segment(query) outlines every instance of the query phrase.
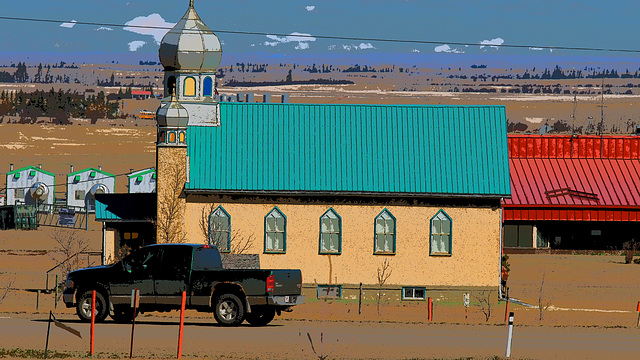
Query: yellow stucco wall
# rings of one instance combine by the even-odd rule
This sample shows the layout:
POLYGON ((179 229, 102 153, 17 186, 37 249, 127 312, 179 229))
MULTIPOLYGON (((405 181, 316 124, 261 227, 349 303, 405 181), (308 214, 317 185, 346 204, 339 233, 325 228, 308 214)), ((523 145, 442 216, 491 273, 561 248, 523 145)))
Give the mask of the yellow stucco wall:
POLYGON ((393 202, 359 204, 355 202, 337 203, 288 201, 284 198, 271 202, 259 199, 208 196, 193 196, 192 200, 186 199, 187 242, 203 243, 207 240, 199 225, 203 207, 222 205, 231 217, 232 236, 253 236, 253 243, 250 252, 260 254, 261 268, 301 268, 304 282, 325 284, 329 282, 330 272, 329 257, 331 261, 331 282, 341 284, 377 284, 377 270, 386 258, 391 262, 392 274, 386 284, 413 286, 499 286, 500 245, 499 241, 500 219, 499 207, 439 206, 401 204, 393 202), (342 253, 338 255, 318 255, 319 219, 331 207, 342 217, 342 253), (441 208, 452 218, 452 256, 442 257, 429 255, 429 221, 441 208), (287 218, 286 239, 286 254, 264 254, 264 217, 277 205, 287 218), (374 219, 385 207, 396 217, 396 255, 374 255, 374 219))
POLYGON ((183 242, 185 236, 182 224, 184 223, 185 200, 182 192, 186 178, 187 148, 174 146, 157 146, 157 180, 156 184, 157 188, 157 216, 156 225, 157 229, 156 238, 158 243, 173 242, 183 242))
POLYGON ((113 263, 116 257, 116 253, 115 249, 116 245, 115 240, 115 231, 111 230, 106 230, 105 228, 104 233, 105 240, 104 243, 105 248, 103 249, 105 262, 107 264, 113 263))

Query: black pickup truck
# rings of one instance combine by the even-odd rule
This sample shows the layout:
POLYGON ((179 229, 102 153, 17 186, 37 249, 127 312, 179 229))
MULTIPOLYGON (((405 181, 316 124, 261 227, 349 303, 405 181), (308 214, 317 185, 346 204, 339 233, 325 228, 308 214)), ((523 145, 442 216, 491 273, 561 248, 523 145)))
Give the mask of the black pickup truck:
POLYGON ((92 290, 96 290, 96 321, 102 321, 109 315, 117 322, 131 322, 134 316, 131 304, 132 290, 139 289, 139 312, 180 310, 183 290, 187 292, 186 308, 206 312, 212 312, 216 321, 224 326, 237 326, 245 320, 253 326, 267 325, 280 311, 291 311, 292 306, 302 304, 305 300, 301 293, 302 276, 300 270, 233 270, 223 269, 220 254, 216 247, 196 244, 162 244, 143 247, 113 265, 95 267, 77 270, 68 274, 62 299, 68 308, 75 307, 81 320, 90 322, 91 314, 92 290))

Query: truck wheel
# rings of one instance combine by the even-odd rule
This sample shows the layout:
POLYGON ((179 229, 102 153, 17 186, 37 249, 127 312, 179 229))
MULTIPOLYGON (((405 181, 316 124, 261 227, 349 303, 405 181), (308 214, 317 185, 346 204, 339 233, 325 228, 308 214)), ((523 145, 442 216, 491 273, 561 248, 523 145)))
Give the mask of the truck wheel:
POLYGON ((250 313, 246 314, 246 319, 248 323, 252 326, 264 326, 271 322, 274 319, 276 311, 272 308, 265 308, 261 309, 257 308, 250 313))
MULTIPOLYGON (((113 314, 110 315, 113 320, 118 323, 131 323, 133 319, 133 308, 132 308, 128 306, 114 306, 113 314)), ((137 311, 136 314, 136 318, 138 314, 138 312, 137 311)))
MULTIPOLYGON (((91 322, 92 291, 88 290, 81 294, 81 295, 76 306, 76 311, 81 321, 86 322, 91 322)), ((100 292, 96 291, 95 310, 95 321, 100 322, 104 321, 108 314, 105 298, 100 292)))
POLYGON ((244 307, 241 300, 235 294, 221 294, 216 300, 214 310, 214 318, 221 326, 238 326, 244 319, 244 307))

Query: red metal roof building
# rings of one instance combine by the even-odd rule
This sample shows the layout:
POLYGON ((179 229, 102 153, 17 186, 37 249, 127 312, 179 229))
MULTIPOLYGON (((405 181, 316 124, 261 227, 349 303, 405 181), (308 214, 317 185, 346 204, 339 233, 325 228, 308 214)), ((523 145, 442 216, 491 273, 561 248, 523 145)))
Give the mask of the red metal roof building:
POLYGON ((508 141, 510 156, 511 198, 503 201, 504 241, 505 247, 550 246, 560 248, 596 248, 601 249, 620 248, 621 244, 640 234, 640 162, 640 136, 590 136, 550 135, 510 135, 508 141))

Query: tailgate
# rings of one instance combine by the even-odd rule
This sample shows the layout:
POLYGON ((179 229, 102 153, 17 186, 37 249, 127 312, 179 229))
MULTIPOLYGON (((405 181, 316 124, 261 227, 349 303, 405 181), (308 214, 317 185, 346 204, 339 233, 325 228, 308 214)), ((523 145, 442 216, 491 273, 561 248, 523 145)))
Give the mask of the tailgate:
POLYGON ((302 275, 300 270, 271 270, 271 274, 274 276, 275 282, 275 286, 274 290, 273 295, 297 295, 301 294, 302 275))

